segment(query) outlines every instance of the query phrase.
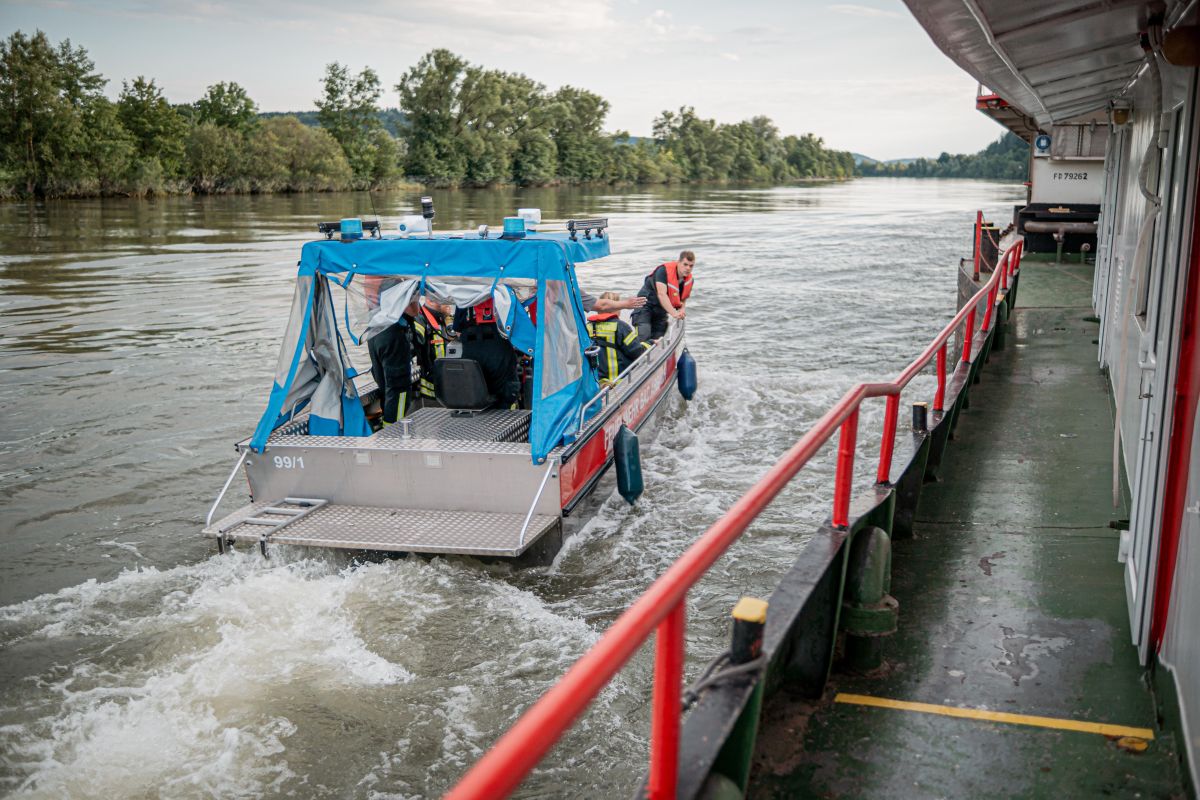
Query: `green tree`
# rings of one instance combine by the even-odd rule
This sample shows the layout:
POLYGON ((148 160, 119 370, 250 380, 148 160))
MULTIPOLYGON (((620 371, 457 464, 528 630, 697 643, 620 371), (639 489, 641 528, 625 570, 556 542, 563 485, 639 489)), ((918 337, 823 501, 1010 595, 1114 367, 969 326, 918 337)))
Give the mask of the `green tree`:
POLYGON ((29 37, 18 31, 0 45, 0 146, 5 166, 29 195, 55 192, 55 187, 86 178, 91 144, 85 124, 89 109, 103 99, 100 93, 106 81, 93 71, 94 65, 83 48, 73 48, 68 39, 55 48, 41 30, 29 37))
POLYGON ((554 143, 559 176, 586 181, 594 181, 605 177, 605 170, 610 141, 603 133, 603 125, 610 108, 609 103, 597 94, 570 86, 563 86, 550 99, 550 136, 554 143))
POLYGON ((405 170, 407 174, 434 181, 460 181, 467 173, 467 157, 459 138, 462 122, 460 115, 460 88, 467 65, 464 60, 444 48, 425 53, 416 65, 406 72, 395 87, 400 97, 400 109, 406 116, 408 124, 404 137, 407 147, 405 170))
POLYGON ((187 129, 186 121, 167 101, 153 79, 148 80, 139 75, 132 83, 125 82, 117 104, 118 118, 134 140, 141 163, 138 167, 139 184, 154 189, 162 184, 153 177, 171 178, 180 176, 183 172, 187 129))
POLYGON ((730 175, 736 155, 736 143, 733 137, 719 129, 715 120, 698 118, 693 107, 681 107, 678 113, 665 111, 653 123, 654 136, 658 143, 682 169, 685 179, 695 181, 726 180, 730 175))
POLYGON ((943 151, 937 159, 916 159, 909 162, 865 162, 857 169, 860 174, 868 176, 891 176, 994 179, 1005 180, 1022 180, 1026 177, 1028 168, 1029 144, 1011 132, 1007 132, 976 154, 951 154, 943 151))
POLYGON ((84 128, 88 136, 88 159, 90 163, 89 172, 96 178, 96 190, 102 194, 118 194, 127 192, 127 180, 137 155, 137 143, 120 122, 117 106, 106 98, 98 97, 88 102, 85 107, 84 118, 84 128))
POLYGON ((351 167, 356 183, 363 186, 379 185, 399 172, 399 150, 393 137, 383 128, 377 103, 382 91, 377 73, 366 67, 356 76, 352 76, 347 67, 335 62, 327 65, 323 82, 323 95, 316 100, 320 125, 339 143, 351 167))
POLYGON ((292 191, 331 191, 348 189, 353 185, 354 177, 351 167, 339 143, 326 129, 306 127, 294 117, 284 116, 262 121, 260 133, 251 140, 250 151, 251 157, 263 157, 265 162, 264 173, 275 179, 285 176, 282 188, 292 191))
POLYGON ((234 82, 220 82, 208 87, 204 96, 194 103, 196 123, 207 122, 244 133, 250 130, 256 123, 258 110, 257 106, 240 85, 234 82))
POLYGON ((205 193, 213 193, 230 187, 240 175, 243 138, 236 130, 207 121, 194 126, 189 132, 186 145, 187 175, 194 191, 205 193))

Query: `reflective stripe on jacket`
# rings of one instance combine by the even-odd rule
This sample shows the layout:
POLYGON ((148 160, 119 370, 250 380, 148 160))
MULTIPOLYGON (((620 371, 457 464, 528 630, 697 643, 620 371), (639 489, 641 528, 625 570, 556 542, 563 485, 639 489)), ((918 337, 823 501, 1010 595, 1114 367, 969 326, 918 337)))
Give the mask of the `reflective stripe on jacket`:
POLYGON ((637 331, 621 320, 616 312, 606 314, 593 314, 588 317, 588 330, 595 344, 601 348, 599 363, 600 380, 612 382, 630 364, 646 351, 649 346, 638 341, 637 331))

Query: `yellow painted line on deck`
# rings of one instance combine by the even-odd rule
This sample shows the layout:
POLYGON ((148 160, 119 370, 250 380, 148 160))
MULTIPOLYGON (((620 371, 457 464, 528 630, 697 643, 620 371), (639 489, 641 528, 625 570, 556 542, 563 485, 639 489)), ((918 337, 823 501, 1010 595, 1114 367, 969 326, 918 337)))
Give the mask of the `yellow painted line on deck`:
POLYGON ((838 703, 867 706, 925 713, 960 718, 1099 734, 1112 737, 1133 737, 1149 740, 1155 739, 1153 729, 1020 714, 916 702, 902 701, 857 694, 838 693, 833 700, 838 703))

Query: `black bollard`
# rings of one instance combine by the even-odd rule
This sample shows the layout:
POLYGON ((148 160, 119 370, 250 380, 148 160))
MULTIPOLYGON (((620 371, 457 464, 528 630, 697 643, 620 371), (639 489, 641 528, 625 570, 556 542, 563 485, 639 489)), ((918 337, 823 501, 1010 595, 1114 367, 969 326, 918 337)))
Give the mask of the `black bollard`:
POLYGON ((731 655, 730 660, 732 664, 740 664, 752 661, 761 655, 768 604, 761 599, 750 597, 742 597, 732 610, 733 626, 731 641, 731 655))
POLYGON ((925 433, 928 431, 928 404, 923 402, 918 403, 914 403, 912 407, 912 428, 914 432, 925 433))

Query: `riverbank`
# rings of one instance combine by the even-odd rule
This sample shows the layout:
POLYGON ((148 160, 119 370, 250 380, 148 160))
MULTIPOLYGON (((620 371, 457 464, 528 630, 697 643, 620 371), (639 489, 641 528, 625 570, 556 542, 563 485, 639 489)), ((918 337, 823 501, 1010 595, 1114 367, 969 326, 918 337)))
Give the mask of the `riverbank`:
POLYGON ((54 200, 119 199, 147 199, 173 197, 204 197, 363 193, 413 192, 438 190, 455 192, 482 191, 555 190, 646 190, 669 187, 726 188, 778 188, 850 181, 863 176, 815 176, 795 178, 779 182, 735 181, 731 180, 707 181, 692 181, 678 180, 655 182, 607 181, 582 181, 565 178, 534 184, 519 184, 511 182, 497 182, 485 185, 476 185, 460 182, 425 182, 409 179, 393 181, 368 188, 356 188, 351 185, 289 186, 266 188, 242 182, 220 187, 200 188, 183 181, 176 181, 149 187, 101 190, 94 188, 69 189, 53 195, 22 194, 13 185, 0 183, 0 202, 12 202, 54 200))

